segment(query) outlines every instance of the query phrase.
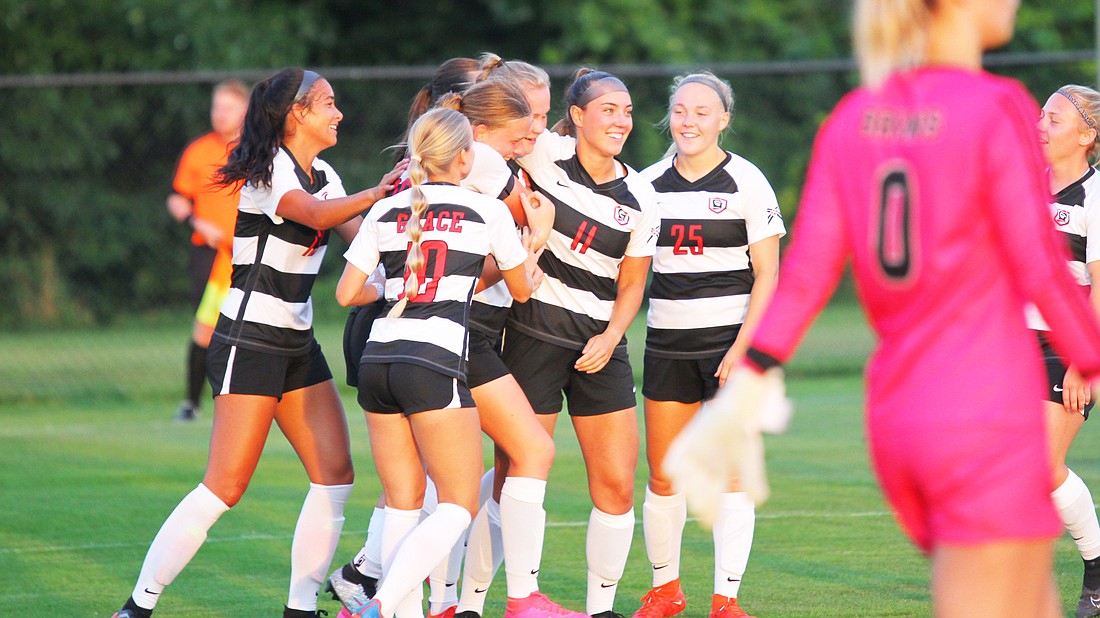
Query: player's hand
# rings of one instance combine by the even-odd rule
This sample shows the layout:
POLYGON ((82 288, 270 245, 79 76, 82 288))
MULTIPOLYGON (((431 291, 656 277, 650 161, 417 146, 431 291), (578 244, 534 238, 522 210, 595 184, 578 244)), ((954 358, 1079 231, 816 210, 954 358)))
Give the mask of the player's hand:
POLYGON ((785 395, 782 369, 776 368, 762 374, 741 363, 731 371, 726 385, 719 390, 714 398, 704 403, 700 410, 672 443, 664 460, 663 467, 676 490, 684 494, 689 508, 707 528, 712 525, 718 513, 721 494, 726 491, 732 478, 740 478, 742 488, 757 505, 762 504, 769 494, 764 458, 764 448, 761 432, 779 433, 785 430, 791 413, 791 406, 785 395))
POLYGON ((728 379, 730 373, 740 362, 745 353, 735 344, 727 351, 719 365, 714 375, 719 381, 719 387, 724 386, 728 379))
POLYGON ((527 224, 535 238, 534 247, 539 250, 544 247, 552 231, 556 210, 553 203, 538 191, 530 193, 521 193, 520 200, 526 216, 527 224))
POLYGON ((545 249, 545 245, 536 247, 536 240, 535 235, 529 228, 525 227, 521 231, 521 243, 528 252, 528 256, 524 263, 526 271, 532 283, 532 291, 536 290, 541 284, 544 278, 544 271, 537 265, 545 249))
POLYGON ((609 361, 618 342, 613 336, 605 332, 590 338, 583 349, 581 357, 576 361, 574 366, 576 370, 586 373, 596 373, 603 369, 609 361))
POLYGON ((218 226, 204 219, 192 217, 192 227, 204 238, 207 245, 212 248, 217 249, 222 242, 224 234, 218 226))
POLYGON ((406 158, 398 162, 391 171, 385 174, 375 188, 379 192, 376 201, 389 194, 396 186, 402 175, 408 167, 410 159, 406 158))
POLYGON ((1083 414, 1086 406, 1090 403, 1092 394, 1088 383, 1074 367, 1070 366, 1066 372, 1063 381, 1062 389, 1063 406, 1067 411, 1083 414))

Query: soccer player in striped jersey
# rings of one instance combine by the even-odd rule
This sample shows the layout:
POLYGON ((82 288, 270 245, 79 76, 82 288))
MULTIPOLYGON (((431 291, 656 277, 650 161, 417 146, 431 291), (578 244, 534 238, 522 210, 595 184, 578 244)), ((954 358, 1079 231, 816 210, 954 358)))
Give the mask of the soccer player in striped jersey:
POLYGON ((633 126, 631 97, 625 85, 611 74, 580 69, 565 95, 566 118, 561 125, 568 136, 549 131, 540 135, 532 152, 518 160, 537 190, 556 206, 554 227, 539 263, 546 277, 528 303, 512 306, 502 357, 551 435, 563 405, 563 391, 568 398, 569 411, 586 463, 593 508, 587 533, 588 583, 586 613, 601 618, 612 617, 615 592, 626 562, 634 530, 633 489, 639 442, 633 376, 626 348, 625 332, 640 307, 659 228, 652 185, 617 158, 633 126))
POLYGON ((415 122, 409 134, 411 188, 374 208, 346 253, 348 264, 336 290, 341 305, 358 304, 371 294, 365 281, 381 262, 385 269, 387 298, 395 303, 386 318, 375 321, 360 367, 359 401, 366 413, 373 454, 386 497, 386 521, 382 534, 383 577, 374 598, 351 615, 385 618, 421 610, 419 588, 425 577, 443 559, 468 526, 477 507, 481 469, 479 417, 466 382, 469 308, 486 256, 493 255, 513 296, 522 303, 531 292, 535 259, 520 242, 506 207, 499 201, 458 187, 474 163, 470 122, 459 112, 442 108, 429 111, 415 122), (437 486, 439 504, 431 515, 419 521, 426 481, 425 467, 437 486))
MULTIPOLYGON (((504 560, 501 502, 504 484, 510 475, 519 474, 511 471, 508 450, 537 447, 542 441, 525 439, 505 449, 501 444, 494 445, 495 466, 483 477, 484 501, 470 528, 463 561, 461 595, 455 618, 480 618, 489 588, 497 570, 504 560)), ((529 133, 514 147, 514 157, 530 154, 538 136, 546 129, 550 104, 549 77, 544 70, 523 61, 505 61, 495 54, 485 53, 481 59, 483 69, 481 79, 503 80, 516 84, 523 92, 533 117, 529 133)), ((504 320, 511 301, 502 283, 497 283, 476 295, 471 321, 472 333, 489 337, 498 351, 503 338, 504 320)), ((533 193, 530 198, 521 202, 526 206, 516 222, 527 227, 535 237, 532 247, 540 249, 553 230, 554 205, 533 193), (537 208, 529 208, 532 201, 538 204, 537 208)), ((509 407, 531 410, 525 396, 521 391, 509 397, 509 407)), ((511 389, 515 382, 509 373, 486 385, 511 389)), ((519 560, 513 559, 511 572, 518 573, 521 581, 530 573, 519 560)), ((479 398, 479 388, 474 388, 474 395, 484 419, 484 409, 479 398)), ((521 173, 513 157, 508 163, 513 172, 521 173)), ((487 367, 499 367, 501 361, 490 359, 487 367)), ((526 524, 521 529, 536 530, 526 524)))
MULTIPOLYGON (((867 436, 875 472, 903 530, 931 559, 934 614, 942 618, 1013 615, 1049 618, 1060 616, 1052 574, 1052 540, 1061 528, 1051 497, 1051 471, 1042 398, 1046 389, 1039 345, 1023 319, 1025 301, 1034 302, 1050 324, 1053 344, 1090 382, 1100 377, 1100 326, 1069 273, 1049 218, 1049 185, 1035 127, 1040 108, 1020 84, 982 71, 982 53, 1011 39, 1018 3, 1014 0, 856 0, 854 38, 864 85, 841 100, 818 133, 790 245, 782 262, 780 281, 741 364, 716 396, 717 406, 706 405, 671 447, 664 468, 703 505, 726 480, 727 463, 741 454, 728 452, 728 441, 713 449, 708 442, 733 435, 757 434, 754 411, 737 399, 780 389, 777 365, 788 359, 851 261, 856 288, 878 341, 866 372, 867 436)), ((746 473, 756 466, 731 468, 746 473)))
POLYGON ((222 309, 210 346, 208 373, 214 394, 215 411, 208 464, 202 483, 175 508, 150 546, 134 591, 117 618, 146 618, 164 590, 195 555, 215 521, 240 500, 251 479, 273 422, 277 422, 304 465, 311 484, 295 531, 291 554, 291 587, 283 618, 317 616, 317 595, 340 536, 344 507, 352 486, 353 472, 345 415, 326 362, 313 335, 310 292, 333 228, 350 241, 358 228, 360 216, 391 188, 404 167, 395 168, 378 186, 347 197, 337 172, 316 155, 337 143, 337 128, 343 117, 328 81, 312 71, 285 69, 253 88, 240 141, 219 173, 221 183, 243 183, 234 240, 232 287, 222 309))
MULTIPOLYGON (((1065 85, 1050 96, 1044 105, 1039 123, 1040 139, 1050 164, 1051 209, 1055 228, 1062 233, 1070 252, 1069 269, 1080 286, 1090 286, 1090 281, 1100 281, 1100 176, 1090 164, 1100 150, 1097 121, 1100 117, 1100 93, 1083 86, 1065 85)), ((1091 493, 1082 480, 1066 466, 1066 454, 1094 404, 1088 384, 1074 368, 1068 368, 1053 347, 1047 335, 1049 328, 1032 306, 1028 316, 1029 327, 1037 330, 1047 370, 1048 388, 1044 405, 1048 420, 1055 489, 1052 498, 1063 524, 1075 542, 1084 562, 1083 584, 1076 615, 1080 618, 1100 616, 1100 529, 1091 493)), ((1100 285, 1089 289, 1093 309, 1100 311, 1100 285)))
MULTIPOLYGON (((706 400, 723 384, 731 368, 740 360, 777 283, 780 238, 785 231, 775 194, 764 175, 751 162, 720 147, 720 136, 730 125, 734 95, 728 83, 705 71, 676 79, 666 120, 673 139, 670 155, 641 172, 655 187, 661 226, 650 291, 643 390, 645 399, 646 449, 650 472, 643 508, 643 526, 654 586, 644 597, 635 618, 663 618, 681 613, 687 604, 679 579, 680 544, 687 514, 684 496, 674 491, 661 466, 669 445, 706 400)), ((754 504, 732 479, 713 529, 715 565, 711 618, 745 616, 736 599, 751 547, 755 519, 754 504)))

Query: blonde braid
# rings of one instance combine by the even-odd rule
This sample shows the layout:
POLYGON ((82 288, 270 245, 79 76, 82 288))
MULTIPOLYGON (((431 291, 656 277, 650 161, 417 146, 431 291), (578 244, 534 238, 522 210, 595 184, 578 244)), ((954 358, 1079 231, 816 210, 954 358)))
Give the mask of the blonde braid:
POLYGON ((446 172, 460 152, 469 149, 472 143, 472 133, 469 122, 461 113, 449 108, 437 108, 431 110, 416 120, 409 132, 408 139, 410 158, 408 169, 410 183, 411 213, 405 229, 410 241, 406 262, 407 273, 404 296, 391 310, 387 317, 399 318, 410 300, 414 300, 419 293, 421 283, 419 275, 424 266, 424 256, 420 244, 423 228, 421 222, 430 205, 422 187, 431 175, 438 175, 446 172))

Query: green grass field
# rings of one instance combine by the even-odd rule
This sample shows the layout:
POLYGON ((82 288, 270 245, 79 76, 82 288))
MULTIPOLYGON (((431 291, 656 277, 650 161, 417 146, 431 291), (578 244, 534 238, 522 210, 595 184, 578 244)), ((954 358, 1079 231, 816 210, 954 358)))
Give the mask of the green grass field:
MULTIPOLYGON (((182 425, 171 421, 181 391, 187 321, 183 316, 91 331, 0 334, 0 614, 39 616, 110 616, 128 596, 149 543, 171 508, 201 480, 208 445, 211 404, 197 423, 182 425)), ((857 309, 843 304, 831 306, 813 328, 789 373, 789 390, 797 405, 790 433, 767 439, 773 498, 759 511, 754 547, 739 599, 750 612, 763 617, 805 616, 838 617, 930 616, 927 561, 906 542, 885 507, 867 464, 862 425, 862 364, 873 344, 857 309)), ((289 445, 275 429, 244 501, 219 521, 202 550, 164 595, 157 616, 277 616, 285 600, 291 534, 308 482, 289 445)), ((541 580, 543 591, 571 608, 584 609, 584 535, 589 509, 580 453, 569 423, 559 423, 557 459, 547 494, 548 527, 541 580)), ((336 563, 346 561, 359 549, 379 486, 373 473, 365 426, 351 390, 343 387, 358 475, 336 563)), ((686 616, 706 616, 713 579, 710 535, 689 522, 684 538, 682 576, 688 597, 686 616)), ((639 521, 646 471, 643 457, 637 475, 638 528, 615 609, 630 616, 651 582, 639 521)), ((1067 535, 1057 545, 1058 580, 1066 609, 1074 606, 1080 584, 1080 560, 1067 535)), ((1071 454, 1071 465, 1095 490, 1100 487, 1100 465, 1094 456, 1100 436, 1088 425, 1071 454)), ((316 328, 335 372, 342 376, 339 340, 342 323, 328 318, 316 328)), ((490 593, 486 616, 503 614, 504 588, 502 578, 490 593)), ((640 376, 641 319, 631 334, 633 356, 640 376)), ((335 615, 338 606, 323 596, 320 607, 335 615)))

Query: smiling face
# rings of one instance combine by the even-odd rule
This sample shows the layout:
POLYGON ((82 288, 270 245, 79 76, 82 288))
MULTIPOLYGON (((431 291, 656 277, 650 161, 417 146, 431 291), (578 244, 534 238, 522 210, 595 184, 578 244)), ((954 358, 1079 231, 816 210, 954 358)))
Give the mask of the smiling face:
POLYGON ((487 125, 475 125, 473 129, 474 140, 485 144, 491 147, 499 153, 506 159, 511 159, 525 153, 518 153, 530 132, 533 121, 532 116, 526 116, 501 123, 499 126, 491 128, 487 125))
POLYGON ((328 81, 322 78, 314 83, 305 99, 306 106, 296 104, 292 106, 291 113, 299 122, 298 131, 305 137, 315 140, 324 148, 332 146, 337 143, 338 126, 343 117, 342 112, 335 106, 334 92, 328 81))
POLYGON ((690 82, 678 87, 672 101, 669 117, 669 127, 679 154, 689 157, 701 154, 718 148, 719 136, 729 123, 730 113, 726 111, 718 94, 713 88, 699 82, 690 82))
POLYGON ((1068 98, 1059 93, 1054 93, 1048 99, 1043 107, 1038 125, 1040 142, 1049 161, 1054 164, 1078 158, 1085 160, 1087 151, 1095 137, 1094 131, 1088 127, 1080 113, 1068 98))
POLYGON ((523 141, 517 145, 515 156, 520 157, 533 152, 535 142, 540 134, 544 132, 548 123, 548 115, 551 103, 551 94, 548 86, 527 87, 524 91, 529 106, 532 112, 533 118, 529 132, 523 141))
POLYGON ((630 93, 622 91, 612 91, 591 101, 583 109, 573 105, 570 112, 576 131, 578 141, 594 152, 611 158, 620 154, 633 125, 632 114, 632 105, 630 93))

